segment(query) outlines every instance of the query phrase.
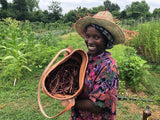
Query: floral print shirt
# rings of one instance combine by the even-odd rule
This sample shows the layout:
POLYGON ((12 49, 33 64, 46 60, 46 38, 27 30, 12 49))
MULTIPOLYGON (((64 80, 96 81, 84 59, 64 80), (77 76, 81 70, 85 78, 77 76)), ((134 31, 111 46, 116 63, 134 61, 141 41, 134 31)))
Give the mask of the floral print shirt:
POLYGON ((82 93, 77 97, 80 99, 84 99, 88 98, 89 99, 96 105, 104 109, 103 112, 104 113, 97 114, 85 111, 77 110, 73 107, 72 106, 71 120, 115 120, 116 115, 117 95, 118 88, 119 84, 119 74, 117 65, 115 61, 111 56, 111 53, 106 51, 100 54, 101 55, 96 56, 89 60, 87 68, 85 77, 85 81, 82 93))

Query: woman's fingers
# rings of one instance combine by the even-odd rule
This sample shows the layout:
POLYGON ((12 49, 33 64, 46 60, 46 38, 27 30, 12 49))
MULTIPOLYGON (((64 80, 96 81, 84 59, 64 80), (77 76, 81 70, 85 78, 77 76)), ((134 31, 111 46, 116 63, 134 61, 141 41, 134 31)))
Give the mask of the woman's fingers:
POLYGON ((62 100, 61 102, 62 106, 67 107, 72 101, 73 107, 75 104, 75 99, 74 98, 72 99, 62 100))

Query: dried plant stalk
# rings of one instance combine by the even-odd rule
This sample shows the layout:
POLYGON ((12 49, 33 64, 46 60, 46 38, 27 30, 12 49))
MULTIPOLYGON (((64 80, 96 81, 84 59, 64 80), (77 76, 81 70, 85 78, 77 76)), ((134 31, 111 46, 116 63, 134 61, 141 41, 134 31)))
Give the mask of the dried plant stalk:
POLYGON ((64 63, 60 65, 52 71, 49 74, 46 79, 46 80, 45 84, 46 88, 50 94, 54 95, 55 94, 61 94, 66 95, 64 94, 73 95, 79 88, 79 75, 80 65, 77 61, 73 59, 70 59, 64 63))

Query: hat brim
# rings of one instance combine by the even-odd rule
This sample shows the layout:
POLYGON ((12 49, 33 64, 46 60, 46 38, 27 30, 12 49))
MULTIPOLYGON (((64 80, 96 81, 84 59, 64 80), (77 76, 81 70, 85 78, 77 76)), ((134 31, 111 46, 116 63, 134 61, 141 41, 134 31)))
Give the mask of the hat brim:
POLYGON ((114 45, 119 44, 121 44, 125 42, 125 36, 121 28, 116 24, 108 20, 101 19, 92 17, 90 16, 86 16, 86 17, 79 19, 75 24, 75 29, 82 38, 86 37, 84 35, 84 29, 87 25, 92 24, 90 23, 96 24, 103 27, 111 33, 114 39, 114 45))

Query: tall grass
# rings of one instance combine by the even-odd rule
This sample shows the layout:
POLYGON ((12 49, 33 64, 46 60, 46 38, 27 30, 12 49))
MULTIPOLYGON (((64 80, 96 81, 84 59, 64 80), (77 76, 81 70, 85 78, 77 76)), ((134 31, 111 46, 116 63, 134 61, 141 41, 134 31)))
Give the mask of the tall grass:
POLYGON ((145 57, 145 58, 147 61, 159 64, 160 62, 160 23, 155 21, 151 21, 153 22, 147 22, 139 25, 138 28, 139 34, 135 37, 134 37, 133 42, 134 48, 135 46, 138 51, 138 53, 145 57))

